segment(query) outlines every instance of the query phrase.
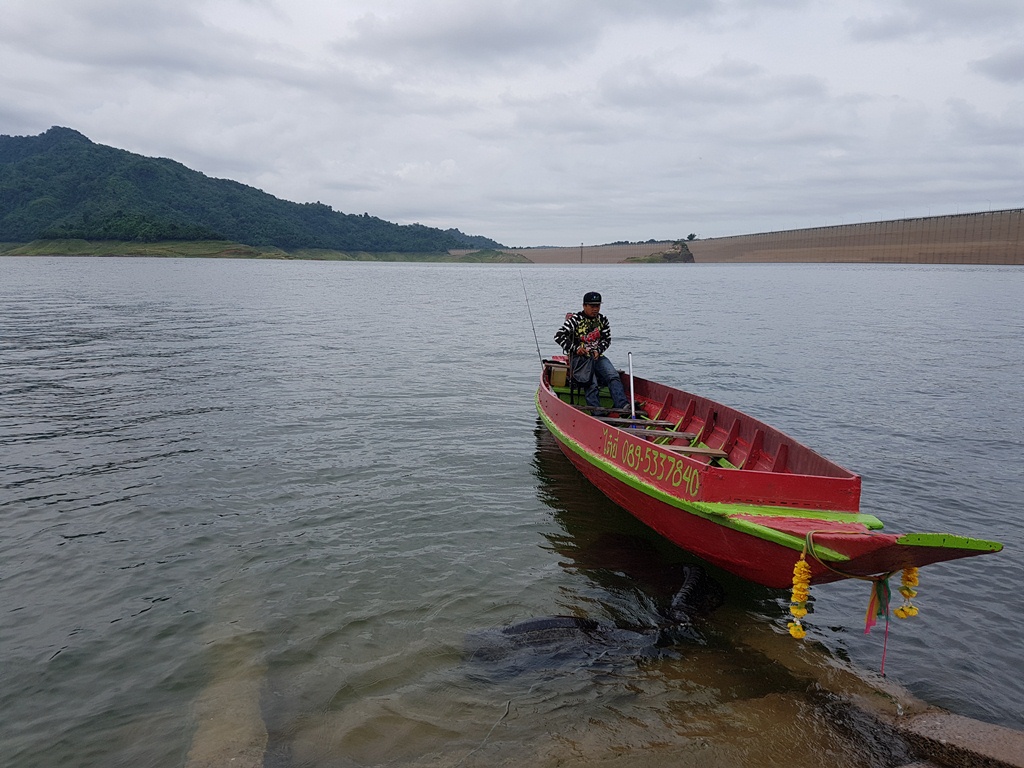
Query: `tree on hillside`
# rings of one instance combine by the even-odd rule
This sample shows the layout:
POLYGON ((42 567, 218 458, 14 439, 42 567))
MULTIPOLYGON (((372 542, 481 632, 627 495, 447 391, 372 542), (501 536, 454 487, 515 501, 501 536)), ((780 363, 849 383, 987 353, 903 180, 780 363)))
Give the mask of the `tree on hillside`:
POLYGON ((319 202, 302 204, 282 200, 235 181, 210 178, 170 159, 145 157, 95 143, 72 129, 55 127, 36 137, 0 136, 0 241, 20 242, 60 238, 137 241, 225 239, 249 245, 287 248, 318 248, 344 251, 437 253, 457 248, 503 247, 488 238, 467 236, 455 229, 444 230, 418 225, 399 225, 369 215, 347 215, 319 202))

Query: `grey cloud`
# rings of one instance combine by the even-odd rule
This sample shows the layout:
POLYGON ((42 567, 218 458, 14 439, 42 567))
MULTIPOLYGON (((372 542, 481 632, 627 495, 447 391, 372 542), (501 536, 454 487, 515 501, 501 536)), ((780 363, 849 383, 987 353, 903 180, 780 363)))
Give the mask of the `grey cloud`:
POLYGON ((746 80, 760 75, 765 72, 764 68, 760 65, 751 62, 732 59, 726 59, 720 63, 711 67, 708 71, 708 75, 715 77, 720 77, 726 79, 746 80))
POLYGON ((0 101, 0 134, 9 135, 28 135, 37 131, 39 125, 46 122, 46 118, 34 110, 14 105, 7 105, 0 101))
MULTIPOLYGON (((1018 148, 1024 144, 1024 105, 1019 102, 1011 107, 1001 116, 985 115, 974 106, 962 99, 952 99, 949 105, 951 113, 954 134, 961 144, 968 148, 975 149, 985 146, 992 147, 1009 147, 1018 148)), ((1018 161, 1015 166, 1024 166, 1024 162, 1018 161)))
MULTIPOLYGON (((52 68, 51 79, 81 78, 81 84, 68 105, 88 99, 92 93, 112 91, 139 96, 150 90, 167 92, 165 99, 182 99, 192 94, 228 115, 244 115, 251 103, 244 93, 248 90, 253 98, 259 92, 270 106, 294 92, 320 102, 349 106, 356 115, 393 115, 444 109, 445 105, 436 96, 426 97, 385 74, 348 67, 342 62, 303 63, 301 55, 284 45, 255 38, 243 28, 227 30, 212 25, 200 16, 201 0, 139 3, 134 0, 78 0, 74 3, 44 2, 22 6, 0 29, 0 40, 43 68, 52 68)), ((275 9, 261 0, 250 0, 249 5, 275 9)))
POLYGON ((40 3, 5 23, 7 44, 24 50, 34 56, 51 60, 139 74, 158 73, 163 77, 190 74, 206 77, 231 74, 248 77, 263 68, 265 73, 273 69, 253 53, 255 48, 245 36, 208 27, 189 3, 138 3, 127 0, 91 0, 72 4, 40 3))
POLYGON ((1012 84, 1024 82, 1024 46, 1018 46, 1006 49, 989 57, 971 62, 970 67, 974 70, 997 81, 1012 84))
POLYGON ((501 103, 511 114, 515 132, 520 135, 539 137, 549 141, 557 140, 593 146, 598 146, 620 142, 624 131, 619 116, 609 111, 595 108, 588 93, 555 93, 532 98, 507 98, 501 103))
MULTIPOLYGON (((410 6, 406 13, 390 16, 383 12, 365 14, 334 42, 334 49, 341 53, 352 53, 384 60, 411 60, 437 67, 470 67, 485 70, 524 60, 550 62, 573 60, 592 49, 604 32, 611 26, 660 19, 668 22, 719 15, 729 11, 731 4, 717 0, 662 0, 629 5, 618 0, 561 0, 557 2, 539 2, 535 0, 498 0, 484 4, 476 0, 444 0, 428 4, 410 6)), ((789 6, 802 4, 806 0, 776 0, 774 5, 789 6)), ((763 9, 764 3, 740 3, 763 9)))
MULTIPOLYGON (((133 0, 80 0, 62 5, 49 0, 52 10, 44 3, 33 5, 5 27, 9 45, 20 47, 27 56, 58 66, 70 66, 77 75, 92 69, 85 79, 84 91, 107 89, 130 91, 136 82, 180 96, 189 93, 202 94, 204 98, 225 104, 244 89, 304 93, 314 98, 344 104, 362 104, 364 109, 393 114, 406 111, 411 97, 398 82, 376 73, 345 67, 343 62, 305 62, 299 52, 282 43, 257 38, 243 28, 223 29, 204 21, 199 11, 203 0, 137 3, 133 0)), ((243 0, 248 5, 276 12, 265 0, 243 0)), ((436 99, 421 106, 436 105, 436 99)))
POLYGON ((901 4, 921 20, 929 20, 937 26, 961 27, 965 26, 989 30, 1019 23, 1024 19, 1024 7, 1016 0, 902 0, 901 4))
POLYGON ((990 33, 994 29, 1009 30, 1024 23, 1024 7, 1016 0, 899 0, 884 4, 884 11, 871 15, 850 17, 844 22, 850 38, 859 42, 881 42, 909 38, 940 39, 990 33))
POLYGON ((696 19, 710 20, 732 17, 767 15, 796 10, 811 5, 814 0, 650 0, 637 4, 625 3, 620 0, 591 0, 586 7, 599 9, 610 18, 625 21, 641 19, 651 19, 669 21, 696 19))
POLYGON ((844 23, 852 40, 860 42, 876 42, 901 39, 919 31, 919 27, 911 16, 904 14, 887 14, 871 18, 863 18, 855 17, 849 19, 844 23))
POLYGON ((512 2, 483 4, 450 1, 438 7, 418 6, 407 14, 391 17, 375 14, 364 15, 334 45, 335 50, 344 53, 355 53, 382 59, 415 60, 440 66, 476 66, 487 68, 500 61, 538 55, 546 59, 560 59, 572 55, 575 50, 593 42, 601 27, 593 14, 579 14, 575 3, 552 3, 512 2))
POLYGON ((758 65, 727 60, 700 74, 686 75, 657 70, 649 62, 639 61, 606 76, 601 90, 606 103, 615 106, 650 107, 660 109, 666 104, 679 104, 683 109, 761 105, 781 100, 827 99, 827 88, 821 79, 813 75, 771 75, 758 65))

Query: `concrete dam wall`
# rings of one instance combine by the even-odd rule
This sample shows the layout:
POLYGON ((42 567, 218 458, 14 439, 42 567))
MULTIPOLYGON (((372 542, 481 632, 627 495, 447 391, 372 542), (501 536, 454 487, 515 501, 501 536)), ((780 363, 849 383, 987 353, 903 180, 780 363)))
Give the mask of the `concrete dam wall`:
POLYGON ((1024 264, 1023 208, 998 211, 885 221, 704 239, 687 242, 696 263, 731 262, 836 262, 954 264, 1024 264))

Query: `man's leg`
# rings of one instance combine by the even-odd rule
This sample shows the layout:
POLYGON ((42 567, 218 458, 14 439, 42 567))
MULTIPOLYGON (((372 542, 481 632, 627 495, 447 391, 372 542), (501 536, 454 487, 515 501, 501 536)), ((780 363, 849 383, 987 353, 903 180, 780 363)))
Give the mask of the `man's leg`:
POLYGON ((597 380, 597 386, 607 386, 612 397, 614 408, 620 410, 629 410, 629 404, 618 372, 608 358, 601 356, 596 362, 594 367, 595 373, 593 380, 597 380))
POLYGON ((589 406, 596 408, 600 406, 600 398, 599 394, 600 386, 596 364, 590 379, 584 389, 585 400, 589 406))

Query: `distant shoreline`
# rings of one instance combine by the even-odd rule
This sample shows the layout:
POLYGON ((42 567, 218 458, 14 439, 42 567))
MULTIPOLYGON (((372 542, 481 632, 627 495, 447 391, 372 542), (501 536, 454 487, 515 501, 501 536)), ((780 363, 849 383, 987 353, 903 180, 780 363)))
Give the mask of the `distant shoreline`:
POLYGON ((1024 265, 1024 209, 1009 210, 863 223, 703 239, 590 246, 451 250, 445 253, 347 252, 324 249, 283 249, 271 246, 259 247, 223 241, 176 241, 152 243, 130 243, 111 241, 51 240, 28 243, 0 243, 0 256, 125 256, 299 260, 551 264, 699 263, 883 263, 1024 265))
POLYGON ((132 257, 171 258, 213 258, 279 260, 419 262, 500 263, 528 263, 527 259, 506 252, 485 250, 454 253, 416 253, 394 252, 373 253, 357 251, 347 252, 325 249, 284 249, 272 246, 254 246, 224 241, 165 241, 150 243, 139 243, 116 241, 48 240, 28 243, 0 243, 0 256, 132 257))

